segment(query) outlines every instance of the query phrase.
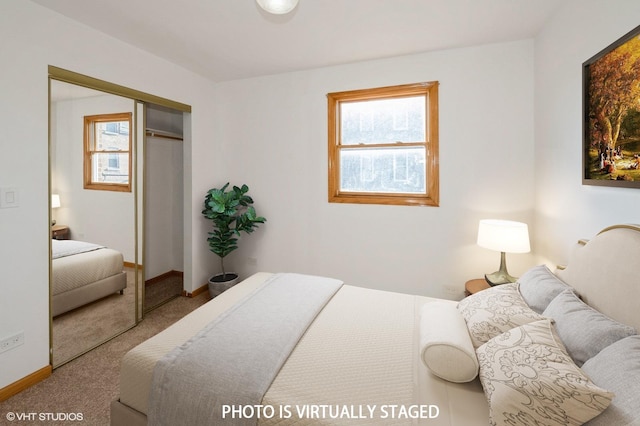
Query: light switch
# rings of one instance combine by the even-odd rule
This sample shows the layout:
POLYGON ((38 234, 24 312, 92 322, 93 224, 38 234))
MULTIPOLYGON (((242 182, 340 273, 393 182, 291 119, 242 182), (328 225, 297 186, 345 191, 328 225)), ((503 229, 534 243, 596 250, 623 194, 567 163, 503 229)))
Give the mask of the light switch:
POLYGON ((14 208, 19 206, 19 192, 17 188, 9 187, 0 188, 0 208, 14 208))

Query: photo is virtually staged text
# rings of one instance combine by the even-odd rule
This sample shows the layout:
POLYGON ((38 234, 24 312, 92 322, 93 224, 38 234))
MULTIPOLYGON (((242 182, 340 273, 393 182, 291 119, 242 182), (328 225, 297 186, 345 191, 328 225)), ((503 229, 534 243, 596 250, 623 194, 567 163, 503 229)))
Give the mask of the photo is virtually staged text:
POLYGON ((222 419, 276 418, 287 419, 293 418, 304 419, 432 419, 438 417, 440 411, 438 405, 404 405, 390 404, 378 405, 374 404, 358 405, 305 404, 301 405, 222 405, 222 419))

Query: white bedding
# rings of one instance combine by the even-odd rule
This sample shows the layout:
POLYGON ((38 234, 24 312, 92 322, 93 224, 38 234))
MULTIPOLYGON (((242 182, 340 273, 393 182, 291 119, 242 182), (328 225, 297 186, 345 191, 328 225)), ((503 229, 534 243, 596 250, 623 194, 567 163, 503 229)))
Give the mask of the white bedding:
POLYGON ((52 259, 56 259, 64 257, 82 253, 97 250, 105 247, 100 245, 99 245, 82 241, 72 240, 62 240, 52 239, 52 259))
MULTIPOLYGON (((625 331, 615 343, 607 342, 613 333, 630 326, 640 329, 637 312, 638 286, 640 247, 640 225, 617 225, 605 229, 589 242, 581 241, 572 255, 570 265, 557 271, 561 281, 544 265, 535 266, 522 276, 517 284, 483 291, 456 306, 466 323, 465 329, 486 342, 478 348, 479 376, 487 387, 486 398, 477 379, 463 384, 448 382, 431 375, 420 361, 420 326, 433 323, 443 337, 453 330, 446 329, 450 323, 417 314, 438 299, 365 289, 345 285, 318 316, 296 347, 263 398, 263 406, 282 407, 289 417, 260 418, 259 424, 279 425, 368 424, 486 425, 490 419, 499 422, 515 418, 536 418, 539 424, 571 424, 595 416, 589 424, 640 424, 637 412, 640 396, 635 368, 640 357, 636 350, 638 336, 625 331), (586 377, 569 354, 579 353, 584 348, 595 349, 584 365, 593 377, 586 377), (416 406, 427 407, 425 415, 437 414, 436 418, 411 419, 406 415, 416 406), (564 299, 575 291, 583 298, 578 310, 564 299), (509 384, 521 374, 526 376, 529 387, 509 384), (508 362, 522 359, 524 352, 544 362, 508 362), (503 329, 517 314, 525 322, 503 329), (583 326, 594 321, 606 325, 606 329, 583 326), (297 418, 298 406, 311 417, 297 418), (549 368, 546 355, 552 354, 555 367, 549 368), (340 413, 340 419, 327 419, 327 413, 340 413), (553 329, 548 318, 538 319, 540 313, 553 317, 553 329), (572 382, 571 392, 564 392, 563 384, 572 382), (567 379, 559 380, 558 371, 565 371, 567 379), (323 416, 314 415, 322 407, 323 416)), ((261 283, 270 274, 258 274, 219 296, 175 325, 134 349, 124 357, 121 375, 121 399, 112 403, 112 425, 145 425, 148 390, 155 360, 193 336, 201 328, 261 283)), ((439 372, 450 378, 450 371, 445 369, 439 372)), ((193 399, 200 395, 194 390, 193 399)), ((447 344, 457 341, 445 339, 447 344)))
MULTIPOLYGON (((437 299, 366 289, 345 285, 319 315, 298 344, 265 395, 262 404, 290 410, 291 418, 283 419, 279 416, 260 420, 259 424, 318 424, 332 421, 312 415, 298 419, 297 410, 310 414, 324 406, 346 409, 341 415, 340 423, 381 424, 486 425, 488 417, 486 400, 478 380, 465 384, 456 384, 442 380, 430 374, 419 360, 419 306, 437 299), (424 406, 427 414, 436 418, 412 419, 419 405, 424 406), (368 417, 348 419, 354 415, 368 417)), ((271 274, 259 273, 242 282, 165 330, 127 353, 123 359, 120 378, 120 402, 142 413, 147 414, 150 383, 155 362, 176 346, 183 343, 214 318, 259 285, 271 274)))
MULTIPOLYGON (((52 292, 54 296, 83 286, 123 272, 123 257, 121 253, 112 249, 99 247, 88 251, 80 252, 73 254, 52 259, 53 271, 53 277, 52 292)), ((53 243, 58 240, 52 240, 53 243)))

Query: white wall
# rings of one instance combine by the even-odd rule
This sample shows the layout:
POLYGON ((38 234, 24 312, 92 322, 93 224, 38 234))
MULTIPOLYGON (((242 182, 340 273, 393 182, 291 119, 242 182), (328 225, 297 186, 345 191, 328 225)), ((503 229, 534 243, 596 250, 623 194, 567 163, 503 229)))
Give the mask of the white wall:
POLYGON ((575 0, 569 2, 545 27, 535 41, 535 95, 536 175, 536 211, 534 243, 543 260, 553 264, 566 262, 570 247, 580 238, 589 238, 605 227, 616 223, 639 223, 640 190, 636 189, 589 186, 582 186, 582 63, 640 24, 640 3, 636 0, 612 0, 605 3, 598 0, 575 0))
MULTIPOLYGON (((52 212, 57 223, 69 226, 70 238, 102 245, 122 252, 125 261, 135 263, 135 201, 134 192, 88 190, 84 188, 83 154, 84 116, 134 111, 135 104, 134 100, 112 95, 99 96, 55 102, 52 106, 52 124, 51 141, 52 145, 51 168, 51 191, 60 195, 61 207, 52 212)), ((132 189, 134 185, 135 176, 132 180, 132 189)))
MULTIPOLYGON (((478 219, 503 218, 531 222, 533 217, 533 44, 532 40, 429 53, 224 83, 219 84, 219 101, 216 105, 214 136, 219 154, 212 158, 212 168, 224 170, 225 180, 210 181, 211 187, 226 183, 249 185, 258 212, 269 220, 258 231, 241 239, 241 249, 229 256, 229 266, 246 276, 256 270, 294 271, 338 277, 351 284, 396 291, 453 298, 462 296, 465 281, 495 270, 499 267, 499 254, 478 247, 475 243, 478 219), (439 80, 441 207, 430 207, 330 204, 327 200, 327 93, 331 92, 420 82, 439 80), (252 265, 248 258, 257 259, 257 266, 252 265)), ((509 271, 518 275, 531 265, 530 255, 509 255, 509 271)))
MULTIPOLYGON (((23 330, 25 339, 24 345, 0 354, 0 389, 49 364, 49 251, 48 182, 48 91, 47 66, 52 65, 191 105, 192 113, 186 116, 189 128, 185 128, 188 152, 185 156, 190 172, 184 197, 187 203, 185 221, 188 235, 206 233, 200 213, 201 196, 215 177, 215 171, 210 168, 208 159, 213 157, 211 113, 215 99, 213 83, 199 76, 27 1, 0 0, 0 49, 3 53, 4 62, 0 72, 0 116, 3 132, 0 141, 0 187, 13 187, 19 190, 19 207, 0 210, 0 338, 23 330)), ((187 289, 197 288, 205 282, 210 268, 206 243, 189 237, 185 251, 194 257, 185 274, 187 289)))

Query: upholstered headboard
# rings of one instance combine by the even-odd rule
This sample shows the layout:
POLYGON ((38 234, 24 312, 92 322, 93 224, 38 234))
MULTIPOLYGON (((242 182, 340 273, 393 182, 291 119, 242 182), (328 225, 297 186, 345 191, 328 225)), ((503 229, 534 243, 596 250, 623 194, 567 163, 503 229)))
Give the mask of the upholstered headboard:
POLYGON ((557 276, 575 289, 585 302, 611 318, 640 330, 640 225, 616 225, 604 229, 591 240, 581 240, 571 253, 568 263, 564 268, 559 268, 556 272, 557 276))

